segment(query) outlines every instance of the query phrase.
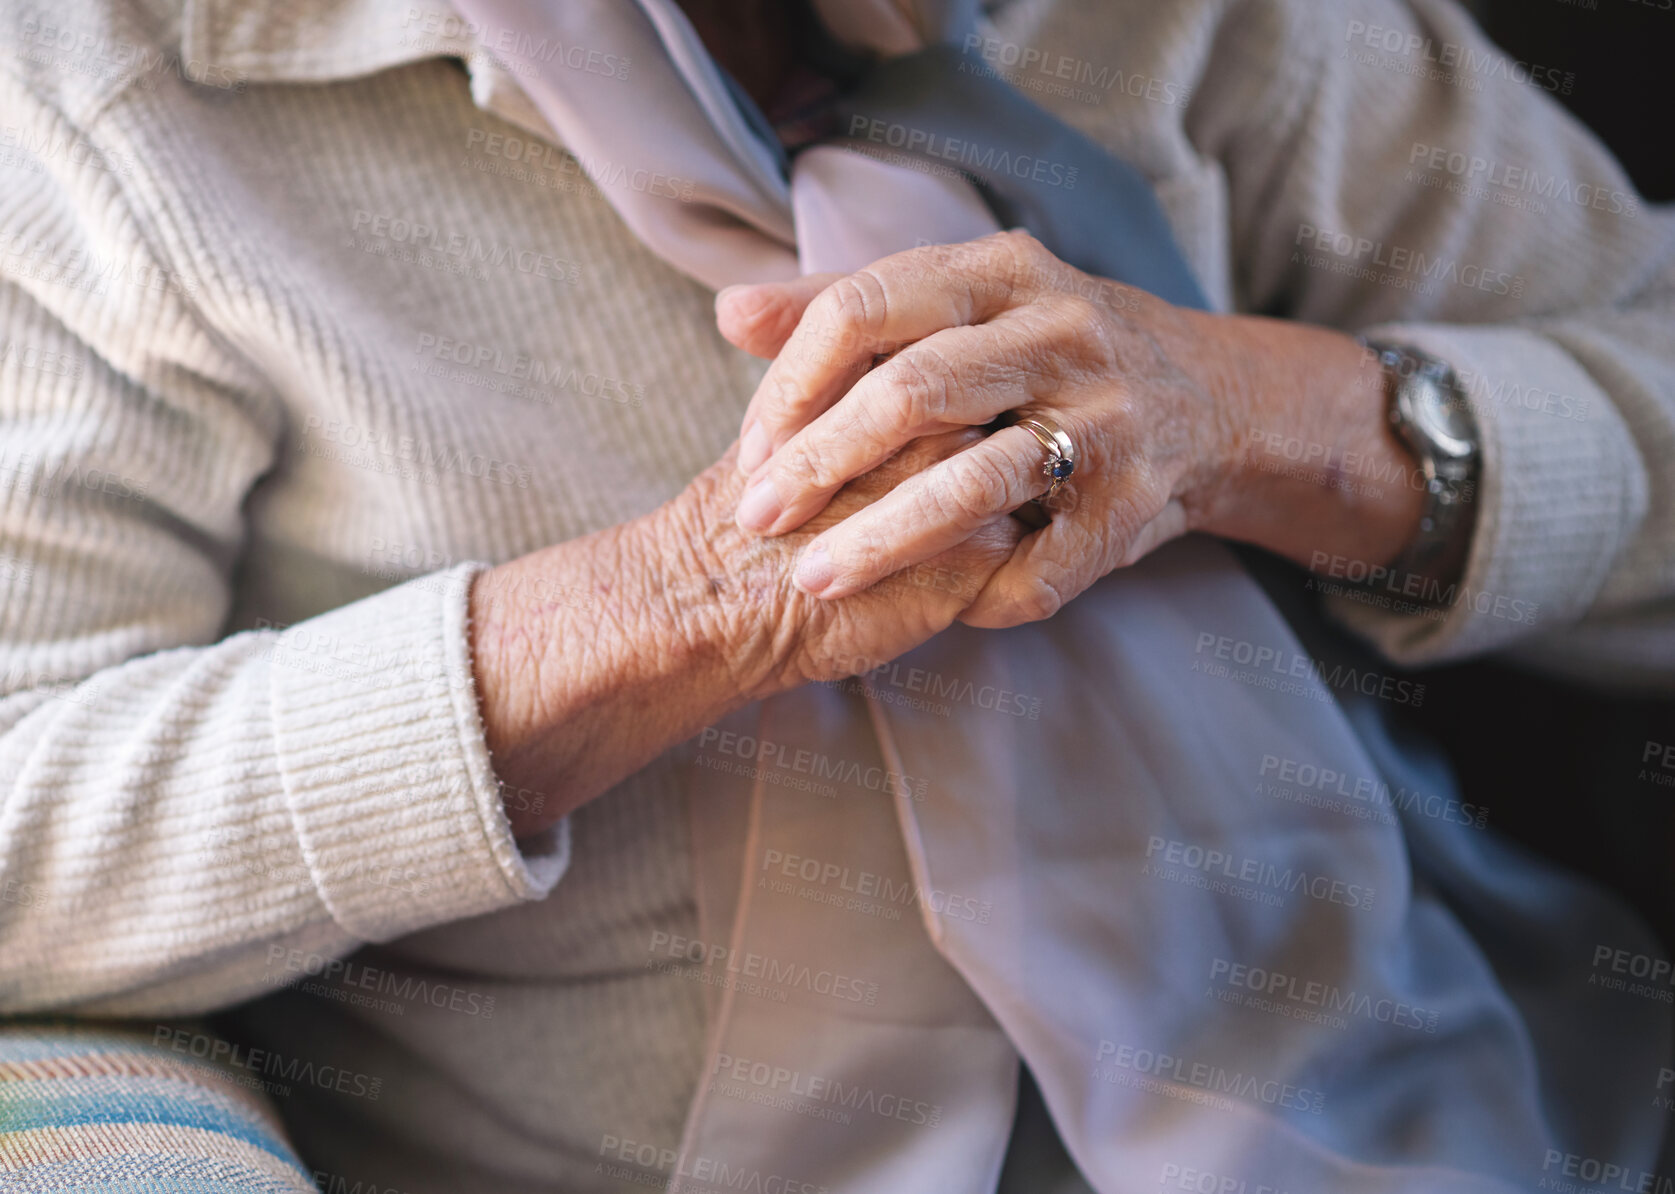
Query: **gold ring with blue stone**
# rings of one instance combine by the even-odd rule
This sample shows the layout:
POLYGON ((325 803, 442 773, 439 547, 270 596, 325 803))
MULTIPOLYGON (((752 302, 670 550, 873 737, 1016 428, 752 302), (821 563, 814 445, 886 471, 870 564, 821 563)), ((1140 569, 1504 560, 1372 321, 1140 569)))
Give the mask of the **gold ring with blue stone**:
POLYGON ((1015 425, 1031 433, 1041 445, 1047 454, 1042 467, 1043 474, 1051 480, 1050 488, 1038 500, 1047 500, 1055 496, 1075 470, 1075 453, 1074 446, 1068 435, 1056 425, 1039 417, 1019 418, 1015 425))

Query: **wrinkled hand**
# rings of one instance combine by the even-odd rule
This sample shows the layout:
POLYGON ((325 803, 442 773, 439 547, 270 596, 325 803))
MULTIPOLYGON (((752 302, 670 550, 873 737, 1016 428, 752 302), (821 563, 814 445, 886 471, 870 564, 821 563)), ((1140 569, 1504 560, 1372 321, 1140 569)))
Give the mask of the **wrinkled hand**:
POLYGON ((901 655, 950 625, 1013 552, 1022 533, 1019 523, 1001 516, 953 546, 861 593, 837 600, 818 600, 796 589, 791 577, 801 549, 825 530, 887 496, 899 485, 981 437, 977 431, 963 430, 924 438, 840 491, 806 527, 769 540, 741 531, 734 521, 745 478, 736 464, 737 445, 668 502, 637 518, 520 556, 480 573, 470 589, 466 631, 484 740, 503 786, 507 816, 516 836, 539 832, 633 773, 656 755, 744 704, 808 684, 860 674, 901 655))
POLYGON ((793 573, 806 546, 828 530, 883 503, 901 486, 983 438, 975 429, 958 429, 920 438, 882 464, 843 486, 799 527, 769 540, 740 530, 735 520, 746 477, 737 465, 737 444, 661 512, 665 520, 658 528, 668 581, 665 598, 684 617, 702 622, 690 632, 704 641, 725 644, 738 689, 749 698, 763 697, 807 683, 833 680, 863 672, 905 653, 952 624, 1012 555, 1025 529, 1002 514, 978 525, 963 538, 923 557, 878 583, 840 599, 815 599, 793 584, 793 573))
POLYGON ((1041 444, 1023 428, 1006 427, 913 474, 877 501, 834 519, 833 495, 920 437, 985 424, 1020 406, 1063 427, 1076 447, 1075 474, 1047 506, 1052 521, 1022 541, 960 617, 975 626, 1006 626, 1047 617, 1102 576, 1203 523, 1244 427, 1235 372, 1208 329, 1215 317, 1175 307, 1142 291, 1082 273, 1059 260, 1027 234, 1009 231, 961 245, 929 247, 896 254, 854 274, 730 289, 717 298, 718 323, 735 345, 774 360, 751 402, 741 431, 741 467, 750 477, 738 516, 742 528, 770 537, 818 529, 796 574, 799 587, 824 599, 847 598, 897 572, 948 551, 999 517, 1042 495, 1049 486, 1041 444))

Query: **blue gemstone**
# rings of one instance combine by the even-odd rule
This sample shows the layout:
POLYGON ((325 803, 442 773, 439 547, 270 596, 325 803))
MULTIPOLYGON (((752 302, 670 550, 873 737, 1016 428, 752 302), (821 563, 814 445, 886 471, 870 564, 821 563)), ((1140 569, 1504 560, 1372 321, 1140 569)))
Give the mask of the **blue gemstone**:
POLYGON ((1062 460, 1054 461, 1051 467, 1051 476, 1056 480, 1062 480, 1067 478, 1072 474, 1074 466, 1072 461, 1062 460))

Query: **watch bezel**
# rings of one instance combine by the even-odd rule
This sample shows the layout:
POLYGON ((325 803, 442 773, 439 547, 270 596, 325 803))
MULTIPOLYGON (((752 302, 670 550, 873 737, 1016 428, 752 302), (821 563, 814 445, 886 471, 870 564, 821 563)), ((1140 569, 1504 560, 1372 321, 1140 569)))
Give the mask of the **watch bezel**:
POLYGON ((1467 461, 1477 453, 1476 440, 1461 437, 1438 425, 1438 420, 1427 411, 1426 406, 1437 408, 1464 404, 1462 398, 1440 379, 1428 372, 1416 372, 1399 379, 1395 398, 1400 417, 1397 426, 1410 433, 1408 439, 1420 439, 1436 456, 1448 461, 1467 461))

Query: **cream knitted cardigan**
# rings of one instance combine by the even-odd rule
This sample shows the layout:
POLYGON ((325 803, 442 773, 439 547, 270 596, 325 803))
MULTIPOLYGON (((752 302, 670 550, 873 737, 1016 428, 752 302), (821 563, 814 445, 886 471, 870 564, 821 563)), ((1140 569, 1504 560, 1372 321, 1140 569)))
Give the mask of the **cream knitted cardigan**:
MULTIPOLYGON (((464 634, 464 590, 477 567, 644 513, 722 452, 761 368, 718 339, 707 295, 632 240, 599 190, 638 180, 564 155, 515 85, 444 8, 401 0, 0 0, 0 1010, 163 1016, 219 1008, 295 981, 302 960, 385 941, 384 966, 446 967, 466 989, 527 1000, 527 1020, 472 1021, 473 1050, 450 1059, 416 1014, 334 1042, 340 1066, 475 1076, 512 1122, 559 1065, 592 1085, 591 1109, 536 1114, 494 1154, 545 1175, 612 1126, 678 1132, 702 1021, 691 983, 644 989, 621 974, 643 964, 645 932, 691 930, 677 779, 659 762, 541 841, 513 843, 478 721, 464 634), (537 1075, 518 1068, 553 1008, 590 1031, 634 1025, 608 1058, 548 1027, 537 1075)), ((1406 339, 1454 362, 1476 396, 1488 454, 1466 587, 1478 598, 1436 623, 1345 604, 1340 611, 1395 660, 1414 664, 1496 650, 1628 685, 1675 674, 1675 217, 1643 203, 1610 157, 1543 92, 1564 76, 1502 55, 1441 0, 1015 0, 970 53, 1150 173, 1213 302, 1406 339)), ((403 1136, 470 1153, 500 1129, 471 1120, 473 1102, 434 1095, 388 1115, 363 1106, 357 1139, 403 1136)), ((603 87, 632 85, 632 63, 563 47, 603 87)), ((1262 439, 1276 468, 1309 448, 1262 439)), ((309 1014, 350 1016, 318 999, 309 1014)))

